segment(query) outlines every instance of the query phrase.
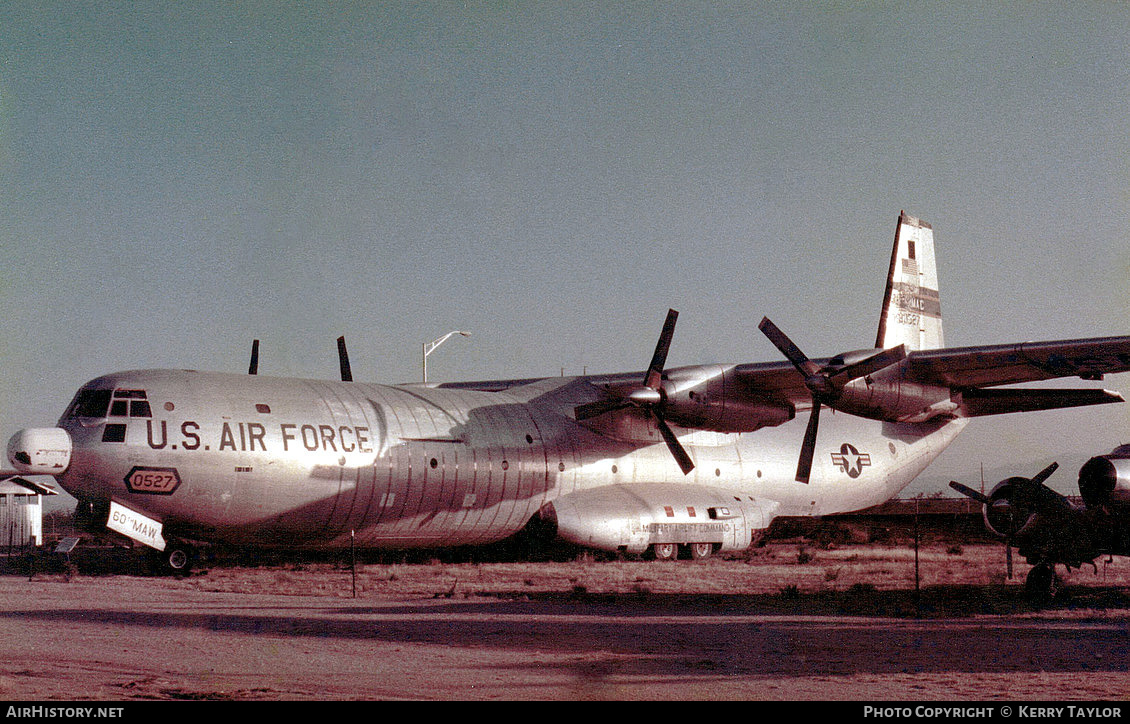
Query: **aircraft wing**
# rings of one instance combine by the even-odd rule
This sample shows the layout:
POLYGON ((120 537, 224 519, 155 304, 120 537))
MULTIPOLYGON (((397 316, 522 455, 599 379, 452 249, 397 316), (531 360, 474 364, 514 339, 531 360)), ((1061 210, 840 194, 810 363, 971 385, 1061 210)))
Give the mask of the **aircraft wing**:
MULTIPOLYGON (((771 401, 782 406, 791 406, 797 410, 808 410, 811 406, 811 394, 804 384, 803 380, 792 365, 786 362, 742 364, 734 369, 734 376, 739 383, 735 391, 738 396, 759 398, 771 401)), ((828 360, 817 360, 821 365, 828 360)))
MULTIPOLYGON (((991 389, 999 386, 1069 377, 1097 380, 1106 374, 1130 371, 1130 336, 913 351, 908 353, 903 374, 905 380, 923 385, 950 388, 954 399, 960 401, 960 416, 977 416, 1119 402, 1124 399, 1116 393, 1100 389, 1029 389, 1021 388, 991 389)), ((749 395, 805 411, 811 407, 812 394, 797 371, 789 363, 742 364, 734 370, 740 383, 737 396, 749 395)), ((828 364, 829 360, 815 360, 817 368, 828 364)))
MULTIPOLYGON (((1069 377, 1097 380, 1106 374, 1130 371, 1130 336, 911 351, 907 355, 902 379, 922 385, 949 388, 955 400, 960 400, 960 416, 977 416, 1119 402, 1123 398, 1116 393, 1100 389, 1033 389, 1019 388, 991 389, 999 386, 1069 377)), ((729 404, 754 404, 765 410, 776 408, 806 411, 812 408, 812 393, 794 366, 788 362, 745 363, 728 369, 723 396, 729 404)), ((450 383, 440 387, 494 391, 511 390, 545 380, 526 380, 450 383)), ((640 377, 639 373, 588 377, 593 385, 622 383, 640 377)), ((766 425, 780 424, 784 418, 773 412, 767 412, 764 419, 745 417, 750 430, 766 425)), ((820 368, 831 363, 829 359, 812 360, 820 368)))
POLYGON ((1080 377, 1084 379, 1100 379, 1104 374, 1130 371, 1130 336, 1086 339, 915 351, 908 355, 908 375, 916 381, 945 385, 954 388, 979 388, 1067 377, 1080 377))

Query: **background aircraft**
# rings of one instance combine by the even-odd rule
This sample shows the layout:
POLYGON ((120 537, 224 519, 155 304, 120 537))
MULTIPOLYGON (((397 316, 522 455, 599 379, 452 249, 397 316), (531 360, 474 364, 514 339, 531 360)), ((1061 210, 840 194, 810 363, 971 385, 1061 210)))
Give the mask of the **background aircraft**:
POLYGON ((83 385, 54 428, 24 429, 9 440, 8 460, 19 473, 52 475, 73 496, 86 519, 164 552, 171 567, 184 567, 199 543, 305 547, 426 547, 492 543, 534 526, 572 543, 602 550, 697 558, 750 546, 776 516, 813 516, 859 509, 884 501, 909 484, 976 416, 1118 402, 1120 395, 1099 389, 998 389, 1001 385, 1071 376, 1092 380, 1130 369, 1130 337, 944 349, 932 227, 904 213, 898 220, 874 347, 811 360, 772 322, 764 318, 759 327, 789 361, 753 364, 708 364, 666 368, 678 313, 669 312, 647 371, 627 374, 445 384, 374 385, 354 382, 341 344, 342 382, 176 370, 143 370, 108 374, 83 385))
POLYGON ((988 529, 1005 540, 1008 548, 1008 576, 1012 574, 1011 550, 1014 546, 1032 567, 1025 580, 1026 592, 1035 599, 1051 598, 1057 592, 1056 565, 1078 568, 1103 556, 1130 555, 1130 444, 1116 447, 1110 454, 1093 457, 1083 465, 1079 472, 1078 485, 1082 506, 1047 487, 1045 482, 1059 466, 1054 462, 1032 478, 1011 477, 998 483, 988 495, 957 482, 950 483, 955 490, 982 503, 985 522, 988 529))

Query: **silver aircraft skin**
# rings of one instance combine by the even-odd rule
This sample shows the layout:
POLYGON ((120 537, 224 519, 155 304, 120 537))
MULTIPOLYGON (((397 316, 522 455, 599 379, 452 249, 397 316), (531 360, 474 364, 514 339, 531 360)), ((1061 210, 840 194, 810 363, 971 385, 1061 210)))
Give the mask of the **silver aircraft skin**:
POLYGON ((357 546, 385 548, 438 547, 492 543, 512 536, 538 520, 567 542, 602 550, 696 557, 749 547, 777 516, 816 516, 865 508, 889 499, 909 484, 975 416, 1117 402, 1121 396, 1101 389, 997 389, 1002 385, 1072 376, 1093 380, 1130 369, 1130 337, 944 349, 932 227, 904 213, 898 219, 875 347, 826 359, 809 359, 767 318, 760 327, 788 361, 751 364, 707 364, 665 369, 677 314, 670 311, 646 373, 472 383, 383 385, 352 382, 342 344, 342 382, 178 370, 127 371, 106 375, 83 385, 54 428, 21 429, 8 443, 8 462, 21 474, 52 475, 97 523, 168 554, 173 565, 183 565, 185 549, 201 542, 318 548, 357 546))

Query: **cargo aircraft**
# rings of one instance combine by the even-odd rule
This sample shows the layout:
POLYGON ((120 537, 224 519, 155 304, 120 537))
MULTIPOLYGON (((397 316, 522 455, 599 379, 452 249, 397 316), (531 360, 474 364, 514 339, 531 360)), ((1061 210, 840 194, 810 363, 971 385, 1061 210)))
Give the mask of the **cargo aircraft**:
POLYGON ((1070 570, 1090 563, 1097 570, 1096 560, 1103 556, 1130 556, 1130 445, 1121 445, 1108 454, 1092 457, 1081 467, 1078 477, 1079 496, 1075 501, 1053 490, 1044 483, 1059 467, 1055 462, 1031 478, 1019 476, 1007 478, 996 485, 988 495, 955 481, 949 484, 953 489, 983 504, 983 516, 987 528, 1006 542, 1008 577, 1012 577, 1012 547, 1032 566, 1025 580, 1026 593, 1035 600, 1048 600, 1058 593, 1057 564, 1070 570))
MULTIPOLYGON (((382 385, 353 382, 342 340, 339 344, 342 382, 182 370, 147 370, 112 373, 85 383, 54 427, 22 429, 8 441, 9 474, 48 475, 79 500, 79 512, 96 524, 163 552, 168 567, 184 568, 199 545, 402 548, 489 544, 535 528, 582 547, 658 558, 695 558, 750 547, 776 516, 817 516, 866 508, 895 496, 941 453, 973 417, 1123 401, 1120 395, 1100 389, 1022 389, 1003 385, 1065 377, 1093 380, 1130 369, 1130 336, 944 349, 932 226, 903 212, 898 220, 874 347, 813 360, 766 318, 759 327, 786 358, 779 362, 666 367, 678 313, 670 310, 646 372, 467 383, 382 385)), ((257 372, 257 344, 249 372, 257 372)))

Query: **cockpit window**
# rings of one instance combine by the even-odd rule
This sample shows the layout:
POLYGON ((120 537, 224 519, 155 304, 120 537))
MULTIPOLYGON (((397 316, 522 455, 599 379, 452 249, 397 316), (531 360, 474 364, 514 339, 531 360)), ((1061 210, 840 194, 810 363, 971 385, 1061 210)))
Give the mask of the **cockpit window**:
POLYGON ((114 391, 109 413, 110 417, 133 417, 150 418, 152 414, 145 390, 130 390, 118 389, 114 391))
POLYGON ((111 390, 103 389, 90 389, 88 390, 80 390, 73 401, 66 415, 67 418, 84 417, 105 417, 110 403, 111 395, 111 390))
POLYGON ((84 417, 103 418, 108 416, 115 417, 151 418, 151 409, 145 390, 126 390, 91 389, 79 391, 66 414, 66 418, 84 417))

